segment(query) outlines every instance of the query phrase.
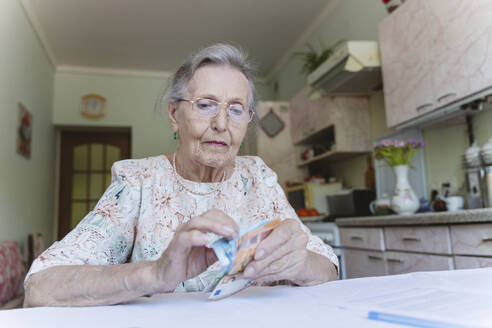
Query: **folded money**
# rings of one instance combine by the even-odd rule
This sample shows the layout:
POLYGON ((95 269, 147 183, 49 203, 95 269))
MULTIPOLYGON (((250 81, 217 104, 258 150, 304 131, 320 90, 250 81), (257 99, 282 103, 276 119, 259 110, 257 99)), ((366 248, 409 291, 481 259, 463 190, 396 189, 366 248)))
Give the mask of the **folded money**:
POLYGON ((241 232, 237 238, 230 241, 224 238, 215 241, 211 246, 215 253, 221 265, 220 273, 215 280, 206 291, 213 290, 208 299, 215 300, 227 297, 251 285, 253 281, 243 278, 242 273, 246 266, 253 260, 256 249, 260 242, 268 236, 272 230, 282 222, 279 218, 272 220, 265 220, 241 232))

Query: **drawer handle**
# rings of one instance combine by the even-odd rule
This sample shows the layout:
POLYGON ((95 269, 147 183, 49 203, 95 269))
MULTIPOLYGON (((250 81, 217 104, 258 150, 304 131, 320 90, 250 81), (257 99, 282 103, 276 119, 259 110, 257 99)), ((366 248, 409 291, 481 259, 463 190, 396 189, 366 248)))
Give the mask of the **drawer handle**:
POLYGON ((486 238, 482 238, 482 242, 492 242, 492 237, 488 237, 486 238))
POLYGON ((368 255, 368 259, 371 260, 377 260, 381 261, 384 259, 381 257, 372 255, 368 255))
POLYGON ((364 239, 360 236, 351 236, 351 238, 349 239, 354 240, 362 240, 364 239))
POLYGON ((431 103, 428 103, 421 105, 416 108, 417 113, 418 112, 424 109, 425 108, 433 106, 433 104, 431 103))
POLYGON ((449 93, 445 94, 440 97, 439 97, 437 101, 440 102, 446 98, 451 96, 455 96, 458 95, 454 92, 449 93))
POLYGON ((388 263, 389 262, 396 263, 401 263, 405 262, 403 260, 391 258, 387 258, 388 263))
POLYGON ((402 240, 405 241, 420 242, 421 240, 420 238, 414 237, 403 237, 402 240))

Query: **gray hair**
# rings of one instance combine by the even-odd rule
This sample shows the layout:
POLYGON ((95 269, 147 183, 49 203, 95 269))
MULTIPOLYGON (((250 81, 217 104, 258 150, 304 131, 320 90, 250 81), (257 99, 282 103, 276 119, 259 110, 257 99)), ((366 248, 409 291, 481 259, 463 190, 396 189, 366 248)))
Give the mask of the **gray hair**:
POLYGON ((252 111, 256 112, 257 98, 257 92, 254 84, 255 72, 255 68, 253 64, 248 58, 247 53, 242 49, 226 43, 217 43, 210 46, 206 47, 191 55, 186 62, 181 65, 173 76, 172 81, 167 94, 163 99, 170 102, 177 101, 186 97, 188 91, 189 83, 197 69, 204 65, 210 64, 227 65, 237 69, 244 74, 248 81, 250 89, 248 100, 249 106, 252 111))

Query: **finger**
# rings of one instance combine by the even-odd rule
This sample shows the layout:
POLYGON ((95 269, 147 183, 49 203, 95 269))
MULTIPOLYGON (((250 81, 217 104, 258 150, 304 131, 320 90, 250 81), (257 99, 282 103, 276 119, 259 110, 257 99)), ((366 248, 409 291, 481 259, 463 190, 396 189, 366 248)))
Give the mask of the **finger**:
POLYGON ((292 220, 284 220, 278 227, 273 230, 267 238, 266 238, 259 244, 255 253, 255 260, 259 260, 268 256, 271 254, 282 245, 287 242, 291 239, 292 235, 298 231, 300 227, 296 220, 292 220))
POLYGON ((237 236, 239 232, 239 228, 234 220, 223 212, 219 210, 210 210, 199 216, 193 218, 188 222, 184 228, 186 230, 199 230, 205 232, 211 232, 220 235, 229 239, 233 239, 237 236))
MULTIPOLYGON (((299 261, 295 261, 291 258, 283 262, 280 260, 272 263, 272 269, 259 276, 254 279, 254 281, 259 283, 266 282, 274 282, 282 280, 294 280, 298 273, 299 272, 301 263, 299 261)), ((297 256, 292 253, 288 257, 294 257, 297 256)))
POLYGON ((301 232, 296 234, 286 242, 267 256, 260 260, 256 260, 251 262, 248 266, 245 271, 249 275, 257 277, 263 274, 265 270, 274 264, 274 263, 283 258, 288 254, 295 251, 300 250, 305 250, 308 239, 307 234, 301 232))
POLYGON ((188 249, 195 247, 205 246, 208 242, 208 237, 206 233, 199 230, 192 230, 188 231, 183 231, 176 234, 173 240, 173 247, 167 247, 174 250, 179 253, 184 252, 188 249))

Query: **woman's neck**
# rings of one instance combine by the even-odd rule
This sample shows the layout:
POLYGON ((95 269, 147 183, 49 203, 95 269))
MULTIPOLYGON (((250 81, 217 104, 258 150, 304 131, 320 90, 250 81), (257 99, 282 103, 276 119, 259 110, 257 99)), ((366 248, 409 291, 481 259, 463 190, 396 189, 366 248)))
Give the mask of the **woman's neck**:
MULTIPOLYGON (((184 179, 193 181, 198 182, 220 182, 226 179, 230 176, 229 172, 231 172, 233 165, 229 165, 222 167, 217 168, 204 165, 195 162, 187 158, 183 155, 176 151, 175 165, 176 173, 184 179)), ((174 153, 167 156, 172 165, 174 158, 174 153)))

